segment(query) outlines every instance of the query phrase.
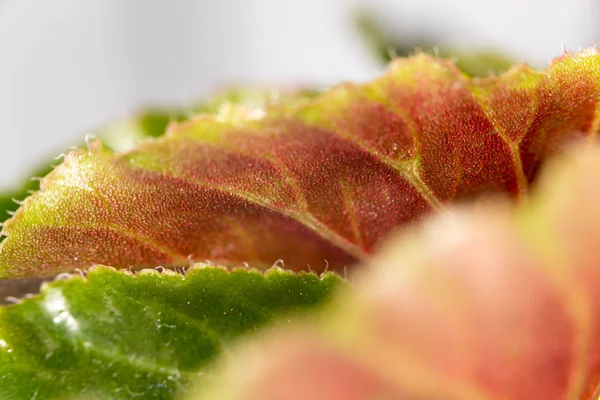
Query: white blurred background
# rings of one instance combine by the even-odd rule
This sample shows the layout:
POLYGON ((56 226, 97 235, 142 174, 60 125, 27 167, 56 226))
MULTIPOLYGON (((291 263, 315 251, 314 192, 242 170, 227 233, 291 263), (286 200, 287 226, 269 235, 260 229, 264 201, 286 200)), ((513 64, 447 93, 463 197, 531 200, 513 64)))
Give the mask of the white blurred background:
POLYGON ((288 84, 297 82, 324 85, 343 80, 367 80, 382 68, 360 39, 353 25, 352 14, 359 7, 371 9, 398 36, 419 36, 425 34, 440 39, 440 45, 450 44, 476 48, 492 47, 520 60, 542 67, 563 50, 593 45, 600 36, 600 0, 295 0, 0 0, 0 143, 1 149, 0 188, 15 184, 31 172, 37 161, 61 152, 107 122, 130 115, 149 105, 184 105, 230 83, 288 84))

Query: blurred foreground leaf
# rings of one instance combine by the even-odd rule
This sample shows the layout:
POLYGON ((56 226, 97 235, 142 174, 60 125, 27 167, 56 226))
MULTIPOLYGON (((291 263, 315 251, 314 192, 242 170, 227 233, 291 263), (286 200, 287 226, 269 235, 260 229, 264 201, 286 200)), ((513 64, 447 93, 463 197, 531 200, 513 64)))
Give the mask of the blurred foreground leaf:
POLYGON ((435 216, 392 241, 371 262, 352 290, 343 291, 318 322, 283 329, 245 344, 225 362, 222 374, 211 381, 216 387, 206 392, 207 384, 195 400, 353 400, 376 399, 429 400, 516 400, 533 399, 556 400, 598 400, 600 393, 600 207, 600 149, 582 146, 548 170, 530 202, 514 209, 506 202, 464 205, 435 216))

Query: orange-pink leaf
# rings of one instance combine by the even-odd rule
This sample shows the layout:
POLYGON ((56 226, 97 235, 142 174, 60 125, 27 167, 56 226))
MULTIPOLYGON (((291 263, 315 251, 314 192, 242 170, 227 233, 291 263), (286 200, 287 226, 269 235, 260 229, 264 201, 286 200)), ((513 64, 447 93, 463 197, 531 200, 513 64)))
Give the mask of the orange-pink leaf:
POLYGON ((312 399, 345 400, 373 398, 399 399, 464 400, 596 400, 600 393, 600 221, 600 147, 586 149, 546 175, 541 192, 530 203, 515 211, 503 204, 464 207, 438 216, 389 243, 357 282, 357 292, 350 291, 339 296, 336 306, 323 315, 322 321, 260 338, 238 354, 251 356, 232 358, 213 391, 205 392, 201 399, 312 399))

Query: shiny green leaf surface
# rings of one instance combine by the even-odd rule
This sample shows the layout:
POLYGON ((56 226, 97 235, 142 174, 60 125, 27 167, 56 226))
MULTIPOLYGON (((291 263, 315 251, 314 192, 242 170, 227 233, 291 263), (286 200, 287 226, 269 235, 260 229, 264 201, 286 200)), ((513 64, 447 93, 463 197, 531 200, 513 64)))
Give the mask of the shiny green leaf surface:
POLYGON ((320 277, 311 273, 294 274, 276 268, 264 273, 240 269, 229 272, 219 267, 191 267, 184 276, 177 273, 148 270, 135 274, 97 266, 86 277, 75 276, 48 284, 39 296, 24 300, 20 304, 0 308, 0 399, 62 399, 83 396, 106 399, 170 399, 185 391, 189 381, 198 377, 215 357, 234 339, 242 334, 255 331, 270 322, 284 323, 326 302, 334 290, 342 281, 337 275, 327 274, 320 277))

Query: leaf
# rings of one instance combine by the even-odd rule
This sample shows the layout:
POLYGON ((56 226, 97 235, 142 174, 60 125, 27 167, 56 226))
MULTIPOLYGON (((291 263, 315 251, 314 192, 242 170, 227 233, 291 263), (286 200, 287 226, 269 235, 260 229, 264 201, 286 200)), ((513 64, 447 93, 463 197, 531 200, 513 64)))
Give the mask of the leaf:
POLYGON ((31 174, 33 178, 21 184, 21 186, 8 191, 0 196, 0 222, 5 220, 17 210, 21 201, 29 196, 33 192, 39 189, 41 177, 46 176, 52 169, 50 162, 42 167, 38 168, 31 174))
MULTIPOLYGON (((149 110, 130 120, 110 125, 99 133, 107 147, 116 152, 119 152, 132 149, 141 141, 148 138, 162 135, 170 120, 179 117, 173 111, 161 110, 156 109, 154 110, 149 110)), ((40 179, 44 177, 50 173, 56 164, 56 158, 41 164, 36 170, 29 174, 32 178, 27 180, 18 187, 3 191, 0 197, 0 222, 4 221, 16 211, 20 202, 31 194, 39 189, 40 185, 40 179)))
MULTIPOLYGON (((187 110, 163 107, 154 107, 144 110, 133 118, 111 124, 97 132, 106 147, 117 153, 133 149, 141 142, 150 138, 163 136, 170 122, 187 120, 191 116, 200 113, 215 113, 222 112, 235 105, 243 107, 256 108, 263 108, 276 103, 294 104, 306 101, 317 94, 316 90, 305 88, 286 88, 275 90, 256 87, 234 87, 218 93, 211 100, 200 102, 187 110)), ((26 181, 20 187, 5 191, 5 194, 0 195, 0 222, 4 221, 17 210, 19 202, 28 197, 30 193, 39 189, 39 179, 46 176, 57 162, 51 161, 46 163, 31 174, 34 178, 26 181)))
POLYGON ((487 50, 467 51, 455 46, 444 45, 440 47, 439 43, 444 42, 444 38, 437 37, 426 31, 418 34, 409 32, 399 37, 383 29, 383 23, 370 12, 365 10, 356 13, 354 20, 356 28, 365 43, 380 62, 385 65, 398 56, 408 56, 418 51, 423 51, 443 57, 454 58, 459 69, 468 75, 482 77, 507 71, 513 63, 512 59, 496 51, 487 50))
POLYGON ((600 146, 571 153, 568 160, 550 170, 540 190, 530 203, 512 211, 506 204, 470 205, 436 217, 390 242, 356 283, 356 291, 343 291, 317 323, 285 328, 244 345, 226 361, 211 391, 204 387, 194 400, 311 399, 343 400, 381 398, 389 399, 488 400, 497 399, 596 400, 600 394, 600 215, 600 146))
POLYGON ((185 121, 199 114, 218 114, 225 115, 234 106, 250 109, 260 109, 269 107, 274 104, 293 104, 305 102, 312 97, 316 96, 317 92, 306 88, 286 89, 266 89, 258 87, 233 87, 215 94, 211 99, 200 102, 186 109, 181 109, 162 107, 155 107, 147 109, 132 118, 110 125, 101 131, 98 136, 106 147, 113 151, 118 153, 132 150, 142 142, 152 138, 163 136, 171 123, 185 121))
POLYGON ((113 155, 96 141, 86 150, 74 151, 43 182, 42 189, 25 202, 16 215, 5 223, 0 264, 0 276, 45 276, 98 264, 136 268, 187 265, 190 258, 229 265, 245 262, 263 270, 281 258, 289 269, 322 271, 328 266, 338 271, 365 259, 390 231, 419 219, 433 210, 442 210, 447 203, 476 198, 493 193, 506 193, 518 199, 525 198, 543 160, 560 149, 565 141, 585 135, 595 136, 599 131, 600 54, 592 48, 575 55, 566 54, 552 62, 545 72, 518 65, 503 76, 470 80, 450 63, 423 54, 395 61, 384 76, 363 85, 343 84, 307 103, 271 106, 266 113, 262 109, 232 107, 216 116, 204 115, 172 127, 164 137, 145 142, 130 152, 113 155))
POLYGON ((306 87, 283 87, 276 89, 257 86, 240 86, 238 87, 232 87, 216 95, 212 99, 200 103, 192 108, 192 115, 197 114, 206 114, 222 112, 232 106, 240 106, 244 108, 257 109, 269 108, 278 104, 291 105, 303 104, 316 97, 320 92, 314 88, 306 87))
POLYGON ((70 279, 52 282, 42 289, 42 293, 17 305, 0 307, 0 399, 63 399, 83 394, 113 399, 150 398, 170 399, 181 393, 191 380, 203 374, 208 364, 226 348, 231 341, 244 333, 253 332, 269 323, 282 324, 326 303, 333 292, 342 282, 337 275, 327 274, 320 278, 311 273, 292 274, 276 268, 264 273, 239 269, 231 272, 215 267, 191 267, 184 276, 173 272, 160 274, 154 270, 133 274, 104 267, 97 267, 89 271, 87 278, 75 276, 70 279))

